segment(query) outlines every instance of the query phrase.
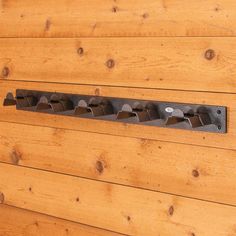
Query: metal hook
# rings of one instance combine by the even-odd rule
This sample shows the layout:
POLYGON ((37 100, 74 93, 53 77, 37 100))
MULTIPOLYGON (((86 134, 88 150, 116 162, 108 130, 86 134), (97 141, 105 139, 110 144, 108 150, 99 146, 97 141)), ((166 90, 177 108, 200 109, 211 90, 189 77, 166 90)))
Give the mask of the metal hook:
POLYGON ((16 105, 16 101, 13 94, 10 92, 6 95, 6 98, 4 99, 3 106, 11 106, 16 105))
POLYGON ((69 110, 73 110, 73 103, 69 99, 65 97, 61 97, 56 94, 52 94, 49 100, 46 96, 42 96, 39 101, 36 107, 36 110, 51 110, 54 112, 61 112, 69 110))
POLYGON ((35 106, 37 103, 37 98, 32 95, 29 95, 25 96, 21 94, 17 94, 17 96, 15 99, 14 96, 12 93, 8 93, 4 101, 3 105, 6 106, 16 105, 19 108, 35 106))
POLYGON ((113 114, 113 109, 111 105, 108 101, 104 99, 100 99, 92 97, 87 103, 84 99, 83 101, 83 99, 78 102, 78 106, 75 109, 75 110, 74 114, 80 116, 78 115, 82 115, 86 114, 95 117, 99 116, 103 116, 113 114))
POLYGON ((145 105, 145 106, 138 102, 135 102, 132 106, 128 104, 124 104, 122 107, 121 111, 118 112, 117 117, 118 121, 120 119, 133 119, 136 121, 141 122, 153 120, 158 118, 158 115, 153 105, 149 103, 145 105))
POLYGON ((32 107, 37 105, 37 103, 38 99, 35 96, 31 95, 30 94, 25 96, 25 95, 17 93, 16 99, 16 103, 17 107, 32 107))
POLYGON ((172 125, 177 124, 181 122, 188 122, 189 125, 193 128, 195 128, 203 126, 210 123, 210 119, 208 115, 206 114, 195 113, 190 109, 191 110, 183 109, 184 110, 177 109, 173 109, 173 111, 171 115, 167 118, 166 125, 172 125))

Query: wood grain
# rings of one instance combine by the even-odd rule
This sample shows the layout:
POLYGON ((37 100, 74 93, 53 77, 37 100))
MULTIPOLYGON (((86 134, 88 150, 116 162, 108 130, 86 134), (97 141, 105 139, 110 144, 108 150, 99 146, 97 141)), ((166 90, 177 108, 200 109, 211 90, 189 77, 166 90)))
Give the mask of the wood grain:
POLYGON ((156 141, 83 132, 52 128, 15 124, 0 122, 0 162, 58 172, 88 178, 159 191, 196 198, 229 204, 236 205, 236 185, 235 187, 236 175, 234 168, 236 165, 236 151, 202 147, 156 141))
POLYGON ((210 93, 166 90, 129 88, 122 88, 102 86, 71 85, 65 84, 37 83, 31 82, 0 81, 0 121, 6 121, 19 123, 62 128, 100 133, 122 136, 174 142, 192 144, 213 147, 232 149, 236 149, 233 141, 236 137, 236 106, 236 94, 210 93), (133 98, 147 100, 200 104, 226 106, 228 113, 227 122, 228 130, 226 134, 213 133, 193 131, 158 127, 144 126, 139 125, 107 121, 94 120, 75 117, 70 117, 21 111, 18 110, 14 107, 2 107, 3 100, 8 92, 15 92, 16 88, 36 90, 69 93, 92 95, 97 95, 110 97, 133 98))
POLYGON ((171 38, 100 38, 66 39, 0 39, 0 72, 2 71, 1 79, 51 82, 104 85, 135 87, 156 88, 190 90, 205 91, 236 92, 236 52, 231 49, 236 47, 236 38, 201 38, 181 37, 173 39, 171 38), (9 71, 7 77, 4 72, 4 68, 8 68, 9 71), (107 64, 112 60, 113 64, 107 64))
POLYGON ((67 37, 90 36, 223 36, 235 36, 236 16, 236 4, 234 0, 198 0, 200 1, 190 0, 179 1, 173 0, 128 0, 130 1, 122 0, 117 1, 107 0, 53 0, 32 2, 31 0, 2 0, 0 6, 0 37, 67 37))
POLYGON ((174 196, 166 194, 110 184, 68 176, 4 164, 0 164, 0 190, 4 195, 6 204, 56 216, 69 220, 103 228, 130 235, 146 235, 148 229, 148 236, 155 236, 159 234, 164 236, 185 235, 200 235, 204 236, 213 235, 233 235, 235 232, 236 208, 229 206, 174 196))
POLYGON ((0 235, 3 236, 46 236, 44 235, 50 236, 54 235, 61 236, 121 236, 121 234, 115 233, 92 227, 68 221, 42 214, 18 208, 2 204, 0 207, 0 235))

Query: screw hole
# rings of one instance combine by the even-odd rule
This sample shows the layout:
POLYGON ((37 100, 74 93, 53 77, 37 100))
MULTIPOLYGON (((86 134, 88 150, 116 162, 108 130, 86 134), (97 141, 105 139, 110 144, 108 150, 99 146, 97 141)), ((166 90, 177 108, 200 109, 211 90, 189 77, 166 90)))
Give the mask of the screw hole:
POLYGON ((220 115, 222 113, 221 110, 217 110, 217 114, 220 115))
POLYGON ((218 125, 217 129, 218 127, 218 130, 220 130, 222 129, 221 125, 218 125))

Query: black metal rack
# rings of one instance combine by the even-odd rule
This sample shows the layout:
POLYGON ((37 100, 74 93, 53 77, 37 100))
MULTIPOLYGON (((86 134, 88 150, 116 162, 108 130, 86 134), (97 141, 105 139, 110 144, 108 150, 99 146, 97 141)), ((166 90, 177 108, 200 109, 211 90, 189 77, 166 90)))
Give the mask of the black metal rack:
POLYGON ((155 101, 148 101, 132 99, 122 98, 91 96, 74 94, 56 93, 17 89, 15 97, 12 93, 8 93, 4 101, 4 106, 15 105, 17 109, 26 111, 47 113, 70 116, 95 119, 107 120, 117 122, 133 123, 143 125, 173 128, 220 133, 227 133, 226 121, 227 109, 223 106, 219 106, 192 104, 178 103, 155 101))

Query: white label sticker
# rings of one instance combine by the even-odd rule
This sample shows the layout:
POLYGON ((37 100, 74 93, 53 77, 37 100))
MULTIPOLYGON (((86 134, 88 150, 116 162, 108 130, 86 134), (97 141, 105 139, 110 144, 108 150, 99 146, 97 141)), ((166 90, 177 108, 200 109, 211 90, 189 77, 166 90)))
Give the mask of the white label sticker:
POLYGON ((174 109, 171 107, 167 107, 166 106, 165 111, 169 113, 173 113, 174 109))

